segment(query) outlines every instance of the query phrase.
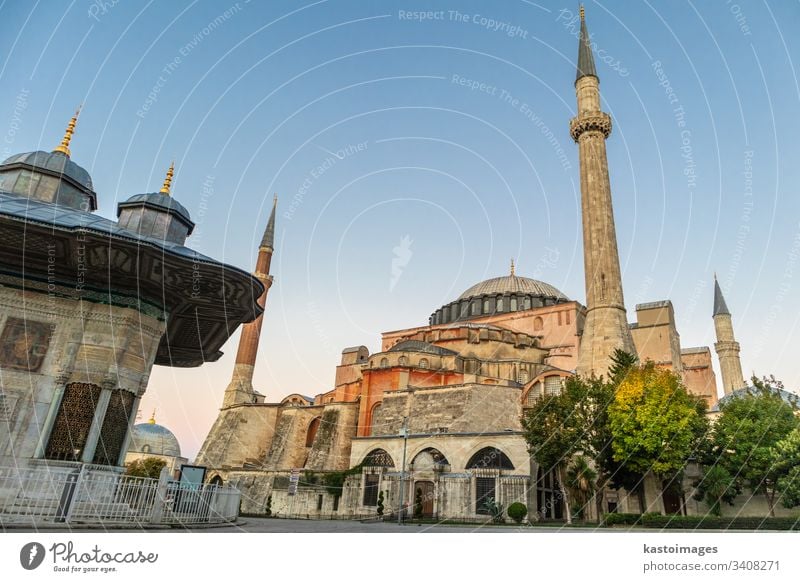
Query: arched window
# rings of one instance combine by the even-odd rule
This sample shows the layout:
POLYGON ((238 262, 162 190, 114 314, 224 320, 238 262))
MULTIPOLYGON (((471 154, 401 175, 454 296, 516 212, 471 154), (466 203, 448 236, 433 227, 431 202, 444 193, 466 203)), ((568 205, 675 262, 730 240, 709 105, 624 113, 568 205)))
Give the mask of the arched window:
POLYGON ((511 297, 510 302, 510 306, 509 310, 512 311, 517 311, 518 307, 518 301, 516 297, 511 297))
POLYGON ((411 466, 415 471, 432 470, 440 470, 449 465, 449 461, 447 459, 438 449, 432 448, 426 448, 419 452, 412 461, 411 466))
POLYGON ((382 402, 377 402, 379 403, 374 404, 370 412, 369 423, 369 435, 371 436, 375 434, 376 420, 377 413, 379 412, 382 402))
POLYGON ((367 455, 362 463, 363 466, 368 467, 388 467, 390 468, 395 466, 394 462, 390 455, 383 449, 377 448, 379 449, 374 449, 369 453, 367 455))
POLYGON ((405 356, 400 356, 398 361, 400 366, 406 366, 408 362, 407 357, 405 356))
POLYGON ((483 312, 484 314, 488 314, 490 311, 490 303, 488 299, 485 299, 483 302, 483 312))
POLYGON ((541 331, 543 328, 543 322, 542 318, 538 316, 534 318, 533 327, 534 331, 541 331))
POLYGON ((310 447, 312 446, 321 422, 320 417, 315 417, 311 422, 307 430, 306 443, 305 447, 310 447))
POLYGON ((429 360, 426 358, 421 358, 419 362, 419 368, 424 369, 428 369, 429 367, 429 360))
POLYGON ((380 363, 380 367, 383 368, 387 368, 388 366, 388 358, 384 357, 385 358, 381 358, 380 363))
POLYGON ((474 316, 478 314, 479 305, 479 301, 472 301, 470 305, 470 314, 474 316))
POLYGON ((518 381, 523 384, 528 382, 528 371, 526 370, 520 370, 519 374, 519 378, 518 381))
POLYGON ((496 311, 499 312, 503 312, 504 308, 504 300, 502 297, 498 297, 496 303, 496 311))
POLYGON ((473 455, 465 467, 468 469, 504 469, 513 470, 514 466, 505 453, 494 447, 485 447, 473 455))
POLYGON ((531 309, 532 305, 531 298, 530 296, 526 296, 524 299, 523 306, 524 304, 524 310, 528 310, 531 309))

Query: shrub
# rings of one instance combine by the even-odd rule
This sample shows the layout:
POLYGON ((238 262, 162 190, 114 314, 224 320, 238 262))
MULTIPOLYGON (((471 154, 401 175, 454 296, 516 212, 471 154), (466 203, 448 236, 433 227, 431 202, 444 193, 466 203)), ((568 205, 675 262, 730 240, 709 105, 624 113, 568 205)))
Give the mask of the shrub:
POLYGON ((660 529, 710 529, 733 530, 780 530, 785 531, 800 530, 800 520, 793 518, 732 517, 698 516, 686 516, 664 515, 656 513, 638 514, 612 513, 605 516, 604 522, 605 526, 636 526, 660 529))
POLYGON ((266 502, 266 506, 265 513, 267 517, 271 517, 272 513, 272 508, 271 510, 272 504, 272 495, 269 495, 266 502))
POLYGON ((492 517, 492 521, 496 523, 503 523, 503 506, 496 501, 493 497, 488 497, 484 500, 483 505, 484 509, 486 509, 492 517))
POLYGON ((526 516, 528 511, 526 505, 519 502, 515 502, 508 507, 507 512, 508 516, 515 522, 519 524, 526 516))
POLYGON ((376 511, 378 516, 383 516, 384 512, 384 492, 380 491, 378 496, 377 505, 376 511))
POLYGON ((161 470, 166 466, 166 461, 155 457, 145 457, 145 458, 132 461, 126 468, 126 475, 137 477, 142 477, 154 479, 160 479, 161 470))

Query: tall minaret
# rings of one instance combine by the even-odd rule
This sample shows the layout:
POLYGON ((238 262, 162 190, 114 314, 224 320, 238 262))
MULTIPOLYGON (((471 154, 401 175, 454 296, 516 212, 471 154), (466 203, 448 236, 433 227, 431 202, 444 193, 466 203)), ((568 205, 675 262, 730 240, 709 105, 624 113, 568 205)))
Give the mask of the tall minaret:
MULTIPOLYGON (((243 325, 233 373, 231 381, 225 391, 223 402, 223 409, 238 404, 254 402, 254 391, 252 382, 263 318, 263 313, 251 322, 243 325)), ((254 275, 264 284, 264 291, 258 300, 258 304, 264 308, 268 292, 271 286, 273 279, 269 273, 274 247, 275 217, 277 201, 277 194, 273 201, 273 207, 263 236, 259 248, 255 271, 254 275)))
POLYGON ((570 132, 579 148, 581 196, 587 314, 578 356, 577 372, 582 375, 606 375, 615 347, 633 354, 636 353, 628 325, 624 303, 605 142, 611 131, 611 117, 600 109, 599 79, 596 72, 590 40, 587 30, 583 5, 580 9, 581 26, 576 82, 577 116, 570 121, 570 132))
POLYGON ((740 349, 739 343, 735 340, 732 323, 732 318, 715 275, 714 300, 713 316, 717 340, 714 346, 718 356, 722 378, 724 393, 729 394, 733 391, 745 386, 739 355, 740 349))

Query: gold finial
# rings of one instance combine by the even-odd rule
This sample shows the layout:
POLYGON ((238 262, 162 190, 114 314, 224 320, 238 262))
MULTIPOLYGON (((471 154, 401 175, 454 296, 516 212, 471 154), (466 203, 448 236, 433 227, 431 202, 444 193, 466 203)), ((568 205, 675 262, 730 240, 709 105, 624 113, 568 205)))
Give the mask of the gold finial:
POLYGON ((71 119, 66 129, 65 134, 60 145, 59 145, 53 150, 54 154, 56 152, 62 153, 68 157, 70 156, 69 145, 73 134, 81 108, 79 106, 74 115, 71 119))
POLYGON ((170 195, 171 184, 174 174, 174 162, 172 162, 168 170, 162 187, 160 193, 167 194, 165 195, 170 195))
POLYGON ((513 257, 510 262, 510 274, 511 276, 515 276, 515 265, 513 257))
POLYGON ((155 415, 155 409, 153 409, 153 411, 148 423, 152 425, 156 424, 155 415))
POLYGON ((579 7, 579 11, 581 21, 585 20, 585 11, 584 6, 582 3, 579 7))
POLYGON ((273 202, 274 207, 277 204, 278 196, 276 192, 274 195, 273 202))

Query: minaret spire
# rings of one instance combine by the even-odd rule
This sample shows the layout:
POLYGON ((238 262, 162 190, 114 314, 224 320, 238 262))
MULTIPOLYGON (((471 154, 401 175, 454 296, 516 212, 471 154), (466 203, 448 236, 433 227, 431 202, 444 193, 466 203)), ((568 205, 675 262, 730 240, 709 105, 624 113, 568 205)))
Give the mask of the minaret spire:
POLYGON ((741 345, 735 340, 732 323, 732 318, 715 275, 714 290, 714 300, 713 317, 717 341, 714 345, 719 361, 724 393, 728 394, 745 386, 739 354, 741 345))
POLYGON ((69 157, 70 153, 69 147, 72 136, 74 133, 78 117, 80 113, 81 107, 79 106, 68 124, 61 142, 53 151, 53 153, 61 153, 69 157))
POLYGON ((167 171, 160 193, 165 194, 169 196, 170 195, 171 185, 174 175, 174 161, 173 161, 167 171))
POLYGON ((273 205, 262 239, 260 247, 274 249, 275 220, 276 208, 278 198, 276 193, 273 199, 273 205))
POLYGON ((513 257, 510 262, 510 276, 515 276, 515 263, 513 257))
POLYGON ((580 8, 580 13, 581 27, 580 31, 576 81, 585 76, 592 76, 597 77, 591 44, 590 36, 587 29, 585 18, 585 12, 584 7, 581 3, 580 8))
POLYGON ((584 13, 581 9, 581 33, 578 51, 578 72, 575 84, 577 100, 577 116, 570 121, 570 132, 579 148, 582 220, 587 313, 578 354, 577 373, 586 376, 606 375, 615 349, 619 348, 631 354, 636 353, 628 325, 624 302, 605 141, 611 132, 611 117, 600 109, 599 79, 596 72, 584 13))
MULTIPOLYGON (((237 404, 250 403, 255 402, 255 393, 252 383, 263 319, 263 313, 253 321, 243 325, 231 382, 226 389, 223 402, 223 409, 237 404)), ((264 284, 264 291, 257 301, 261 308, 265 307, 267 295, 274 278, 269 274, 274 245, 275 221, 277 198, 277 193, 273 200, 273 206, 259 248, 255 271, 254 275, 264 284)))

